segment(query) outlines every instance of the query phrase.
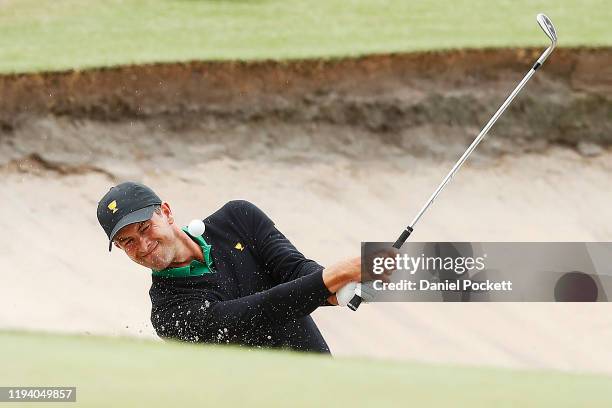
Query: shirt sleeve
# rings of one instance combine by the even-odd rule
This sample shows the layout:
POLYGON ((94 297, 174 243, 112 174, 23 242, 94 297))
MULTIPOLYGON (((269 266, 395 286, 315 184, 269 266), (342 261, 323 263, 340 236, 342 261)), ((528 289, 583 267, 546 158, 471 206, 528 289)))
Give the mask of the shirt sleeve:
POLYGON ((253 334, 258 333, 262 326, 272 327, 278 325, 283 325, 298 318, 309 315, 331 295, 323 281, 321 270, 282 284, 265 291, 237 299, 222 301, 215 300, 205 294, 197 295, 193 294, 176 296, 161 307, 156 307, 152 312, 152 323, 160 337, 175 338, 186 341, 226 342, 230 340, 248 344, 253 334))
POLYGON ((242 220, 240 222, 245 230, 245 235, 251 239, 256 255, 272 276, 277 283, 286 283, 304 276, 323 270, 323 266, 312 260, 305 257, 275 226, 273 221, 261 210, 250 202, 238 200, 233 202, 235 211, 242 220))

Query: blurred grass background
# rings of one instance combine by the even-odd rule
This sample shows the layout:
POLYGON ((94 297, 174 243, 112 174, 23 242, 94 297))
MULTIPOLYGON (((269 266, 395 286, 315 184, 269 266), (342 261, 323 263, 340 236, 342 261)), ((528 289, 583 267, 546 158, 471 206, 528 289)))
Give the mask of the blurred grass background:
POLYGON ((535 23, 535 14, 545 12, 555 23, 560 39, 560 46, 612 46, 612 32, 609 28, 612 12, 609 0, 505 0, 492 2, 487 0, 444 0, 422 1, 386 0, 126 0, 0 0, 0 73, 48 71, 146 63, 200 60, 229 60, 284 59, 352 56, 375 53, 490 47, 545 46, 549 42, 535 23))
MULTIPOLYGON (((487 407, 612 407, 612 377, 592 374, 581 375, 549 371, 525 371, 491 368, 449 366, 356 359, 343 359, 299 353, 157 342, 131 339, 0 331, 0 348, 3 357, 0 384, 6 386, 77 386, 77 406, 98 407, 138 406, 151 408, 173 406, 247 406, 254 407, 289 406, 294 407, 333 406, 409 406, 448 407, 452 406, 487 407)), ((37 407, 39 403, 18 405, 37 407)))

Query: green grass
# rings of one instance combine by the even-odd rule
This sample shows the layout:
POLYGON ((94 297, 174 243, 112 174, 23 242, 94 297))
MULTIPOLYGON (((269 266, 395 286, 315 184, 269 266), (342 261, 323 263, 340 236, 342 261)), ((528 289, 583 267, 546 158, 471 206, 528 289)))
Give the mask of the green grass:
POLYGON ((437 49, 524 46, 544 46, 548 42, 535 23, 535 13, 543 11, 549 15, 557 27, 561 46, 612 46, 612 31, 609 26, 612 16, 609 0, 505 0, 501 1, 479 0, 429 1, 381 0, 54 0, 0 0, 0 73, 57 70, 128 64, 198 60, 241 60, 352 56, 365 54, 437 49))
POLYGON ((597 407, 612 406, 612 377, 600 375, 581 375, 544 371, 518 371, 499 369, 398 363, 360 359, 343 359, 293 353, 155 342, 138 340, 12 332, 0 332, 0 347, 2 358, 0 386, 77 386, 77 406, 98 407, 140 406, 149 408, 175 406, 184 407, 196 406, 227 407, 235 406, 296 407, 330 406, 335 407, 379 406, 448 407, 452 406, 481 407, 597 407))

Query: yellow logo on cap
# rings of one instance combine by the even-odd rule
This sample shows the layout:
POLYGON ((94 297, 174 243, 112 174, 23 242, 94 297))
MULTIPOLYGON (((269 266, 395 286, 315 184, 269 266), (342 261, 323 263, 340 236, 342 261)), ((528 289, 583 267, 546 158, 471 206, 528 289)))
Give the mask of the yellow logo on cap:
POLYGON ((241 251, 245 248, 244 247, 239 241, 235 246, 235 249, 237 249, 241 251))
POLYGON ((108 205, 108 209, 112 211, 113 214, 118 210, 116 200, 114 200, 108 205))

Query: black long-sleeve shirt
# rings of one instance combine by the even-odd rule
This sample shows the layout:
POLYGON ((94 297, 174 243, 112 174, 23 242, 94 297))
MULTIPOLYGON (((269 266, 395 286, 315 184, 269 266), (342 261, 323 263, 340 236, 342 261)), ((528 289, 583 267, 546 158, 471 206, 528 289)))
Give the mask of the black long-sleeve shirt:
POLYGON ((323 283, 321 265, 304 257, 274 225, 272 221, 256 206, 246 201, 237 200, 228 203, 203 221, 206 227, 203 237, 212 246, 211 253, 215 272, 199 276, 177 277, 165 277, 153 276, 150 294, 152 304, 151 321, 159 337, 194 342, 225 343, 271 347, 287 347, 298 350, 329 353, 329 348, 309 314, 322 305, 331 294, 323 283))

